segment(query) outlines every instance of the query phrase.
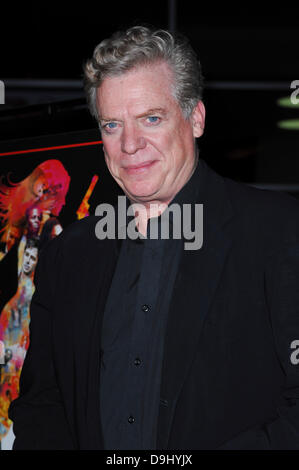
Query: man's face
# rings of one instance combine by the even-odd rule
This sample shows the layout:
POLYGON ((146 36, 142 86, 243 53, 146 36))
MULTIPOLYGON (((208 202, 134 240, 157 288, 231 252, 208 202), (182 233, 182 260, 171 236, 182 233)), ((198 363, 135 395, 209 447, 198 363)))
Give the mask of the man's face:
POLYGON ((26 248, 24 252, 23 259, 23 272, 28 275, 32 272, 35 267, 37 262, 38 252, 37 248, 33 247, 34 248, 26 248))
POLYGON ((194 167, 195 159, 195 137, 199 137, 203 134, 204 120, 204 106, 202 102, 198 103, 190 118, 186 120, 179 105, 173 96, 171 87, 173 80, 172 73, 166 63, 157 63, 150 66, 142 66, 117 77, 106 78, 97 91, 97 104, 101 127, 105 158, 109 171, 132 202, 151 202, 156 201, 169 203, 188 180, 194 167))
POLYGON ((28 219, 28 227, 29 231, 33 233, 37 233, 39 229, 41 222, 42 215, 40 211, 36 208, 35 208, 30 211, 28 219))

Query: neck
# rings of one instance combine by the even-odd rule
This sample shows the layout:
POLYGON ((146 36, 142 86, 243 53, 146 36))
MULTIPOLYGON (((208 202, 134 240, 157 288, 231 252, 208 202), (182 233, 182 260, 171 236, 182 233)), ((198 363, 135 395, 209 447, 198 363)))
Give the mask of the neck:
POLYGON ((148 220, 151 218, 159 217, 166 209, 168 206, 170 201, 165 203, 166 202, 162 202, 158 201, 154 201, 143 203, 143 204, 132 202, 132 206, 134 213, 135 220, 136 226, 139 232, 146 237, 148 220))

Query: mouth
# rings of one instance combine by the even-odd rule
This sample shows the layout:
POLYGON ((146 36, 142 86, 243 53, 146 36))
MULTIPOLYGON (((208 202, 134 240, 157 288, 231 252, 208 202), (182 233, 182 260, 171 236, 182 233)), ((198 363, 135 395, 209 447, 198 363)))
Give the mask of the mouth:
POLYGON ((126 172, 131 175, 143 173, 147 171, 153 167, 157 161, 155 160, 153 161, 149 161, 145 162, 135 165, 128 165, 130 166, 123 167, 126 172))

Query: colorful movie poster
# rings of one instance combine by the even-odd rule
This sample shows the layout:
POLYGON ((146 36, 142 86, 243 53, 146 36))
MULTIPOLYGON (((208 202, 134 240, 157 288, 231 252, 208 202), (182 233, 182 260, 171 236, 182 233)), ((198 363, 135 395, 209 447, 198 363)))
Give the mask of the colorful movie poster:
POLYGON ((29 343, 30 303, 34 290, 34 274, 39 255, 49 241, 60 234, 68 224, 94 213, 96 205, 102 202, 112 202, 117 193, 112 178, 107 174, 100 141, 92 139, 93 133, 84 133, 59 136, 59 142, 63 141, 63 145, 55 145, 55 137, 37 142, 27 142, 19 143, 23 150, 0 151, 0 157, 3 169, 0 174, 0 301, 0 343, 2 347, 2 360, 0 364, 0 440, 3 448, 10 448, 13 441, 12 424, 8 417, 8 409, 11 401, 18 397, 20 374, 29 343), (21 174, 27 175, 20 179, 21 174))

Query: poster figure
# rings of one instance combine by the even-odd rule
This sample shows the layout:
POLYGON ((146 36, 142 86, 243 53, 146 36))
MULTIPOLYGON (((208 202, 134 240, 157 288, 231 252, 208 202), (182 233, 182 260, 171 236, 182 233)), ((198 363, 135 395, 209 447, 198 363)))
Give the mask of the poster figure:
POLYGON ((36 204, 26 209, 26 215, 25 213, 26 220, 26 224, 24 229, 23 234, 19 242, 18 251, 18 273, 20 274, 22 268, 23 262, 24 250, 28 240, 31 239, 38 239, 42 227, 43 213, 41 208, 36 204))
POLYGON ((57 217, 65 203, 65 198, 69 188, 70 181, 70 177, 62 164, 59 160, 52 159, 45 161, 36 167, 30 175, 19 183, 12 183, 8 177, 8 185, 0 181, 0 222, 2 227, 0 231, 2 246, 0 261, 12 247, 22 236, 26 222, 26 211, 34 205, 39 207, 43 213, 42 226, 49 217, 53 216, 57 217))
POLYGON ((19 282, 17 292, 5 306, 1 313, 0 322, 0 338, 5 347, 5 364, 1 366, 0 393, 0 438, 6 435, 11 425, 11 423, 7 416, 7 412, 11 401, 18 396, 18 390, 19 378, 26 352, 28 348, 29 326, 30 317, 29 312, 30 301, 34 291, 33 277, 35 268, 38 258, 38 240, 32 238, 27 240, 24 252, 22 267, 19 278, 19 282))
POLYGON ((61 162, 53 159, 45 161, 36 167, 30 175, 19 183, 13 183, 8 180, 8 184, 0 183, 0 216, 1 228, 0 232, 2 245, 0 255, 0 263, 14 247, 17 251, 16 264, 15 268, 18 275, 18 289, 5 305, 0 314, 0 341, 3 341, 5 349, 4 364, 0 365, 0 443, 11 430, 12 423, 8 418, 8 409, 11 401, 18 396, 19 386, 19 378, 29 342, 30 303, 34 290, 34 274, 39 252, 47 242, 59 234, 63 229, 58 217, 64 205, 70 182, 70 177, 61 162))

